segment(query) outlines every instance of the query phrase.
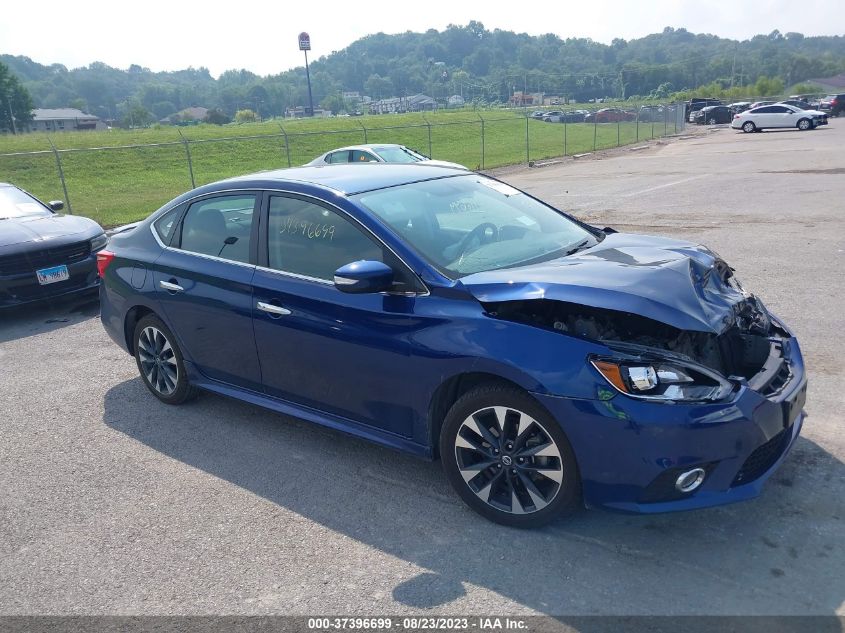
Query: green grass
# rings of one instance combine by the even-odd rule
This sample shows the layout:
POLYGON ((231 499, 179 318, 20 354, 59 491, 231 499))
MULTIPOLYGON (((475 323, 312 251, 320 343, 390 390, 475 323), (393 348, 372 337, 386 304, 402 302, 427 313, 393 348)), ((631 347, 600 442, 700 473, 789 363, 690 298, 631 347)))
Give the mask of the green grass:
MULTIPOLYGON (((64 198, 50 139, 60 151, 60 155, 73 214, 91 217, 105 226, 114 226, 143 218, 169 200, 191 188, 191 178, 181 132, 189 142, 194 181, 197 186, 227 177, 305 163, 331 148, 365 142, 392 142, 408 145, 435 158, 457 162, 478 170, 513 164, 613 147, 664 135, 664 126, 660 123, 584 124, 555 124, 528 120, 528 154, 526 150, 526 120, 521 114, 502 110, 477 113, 470 111, 267 122, 224 126, 199 125, 195 127, 55 133, 48 138, 44 133, 0 136, 0 180, 17 184, 45 200, 64 198)), ((674 122, 665 131, 674 134, 674 122)))

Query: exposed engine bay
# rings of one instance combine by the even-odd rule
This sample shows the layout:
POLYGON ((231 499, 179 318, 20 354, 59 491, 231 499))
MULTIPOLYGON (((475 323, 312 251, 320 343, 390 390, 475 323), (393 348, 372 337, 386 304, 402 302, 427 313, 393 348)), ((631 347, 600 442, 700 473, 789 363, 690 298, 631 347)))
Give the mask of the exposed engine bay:
POLYGON ((686 331, 637 314, 587 306, 549 299, 528 299, 484 304, 485 309, 492 317, 547 328, 578 337, 601 342, 606 345, 631 352, 666 351, 713 369, 725 376, 750 378, 759 372, 770 356, 773 337, 787 336, 771 320, 764 306, 752 295, 734 306, 734 319, 721 334, 697 331, 686 331))

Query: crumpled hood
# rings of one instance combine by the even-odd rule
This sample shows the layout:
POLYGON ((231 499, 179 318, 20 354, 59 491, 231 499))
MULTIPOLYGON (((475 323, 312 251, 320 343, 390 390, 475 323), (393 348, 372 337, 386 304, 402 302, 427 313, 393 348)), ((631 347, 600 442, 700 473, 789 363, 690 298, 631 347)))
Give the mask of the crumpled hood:
POLYGON ((706 247, 687 242, 657 237, 618 233, 608 235, 602 242, 594 247, 566 257, 534 265, 474 274, 461 278, 458 283, 482 303, 539 299, 548 299, 637 314, 685 330, 701 331, 719 334, 735 322, 737 305, 749 296, 726 282, 728 266, 706 247))
POLYGON ((79 241, 99 235, 103 231, 96 222, 87 218, 64 215, 54 215, 45 217, 19 218, 11 218, 0 221, 0 254, 23 250, 22 248, 10 248, 16 245, 21 245, 27 243, 42 243, 48 240, 59 242, 66 242, 79 241))

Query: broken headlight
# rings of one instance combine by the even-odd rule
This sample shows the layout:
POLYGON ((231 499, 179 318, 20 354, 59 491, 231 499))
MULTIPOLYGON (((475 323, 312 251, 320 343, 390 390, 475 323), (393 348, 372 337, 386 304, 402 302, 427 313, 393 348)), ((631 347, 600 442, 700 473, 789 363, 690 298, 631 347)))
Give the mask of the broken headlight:
POLYGON ((608 382, 621 392, 634 398, 663 401, 710 401, 719 400, 727 396, 733 389, 732 384, 717 374, 702 367, 675 361, 644 362, 635 360, 626 360, 599 358, 590 361, 608 382))

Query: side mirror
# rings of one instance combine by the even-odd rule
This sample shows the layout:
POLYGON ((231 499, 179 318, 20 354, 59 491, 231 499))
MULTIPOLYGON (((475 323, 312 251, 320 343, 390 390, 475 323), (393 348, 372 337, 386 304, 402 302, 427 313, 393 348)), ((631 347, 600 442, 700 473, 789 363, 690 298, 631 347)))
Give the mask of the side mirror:
POLYGON ((618 231, 611 227, 607 227, 607 226, 602 229, 602 231, 606 234, 613 234, 618 233, 618 231))
POLYGON ((64 202, 60 200, 53 200, 48 203, 48 207, 53 211, 61 211, 64 207, 64 202))
POLYGON ((338 269, 334 274, 334 286, 342 292, 353 294, 376 293, 389 290, 393 284, 394 273, 392 269, 383 262, 362 260, 345 265, 338 269))

